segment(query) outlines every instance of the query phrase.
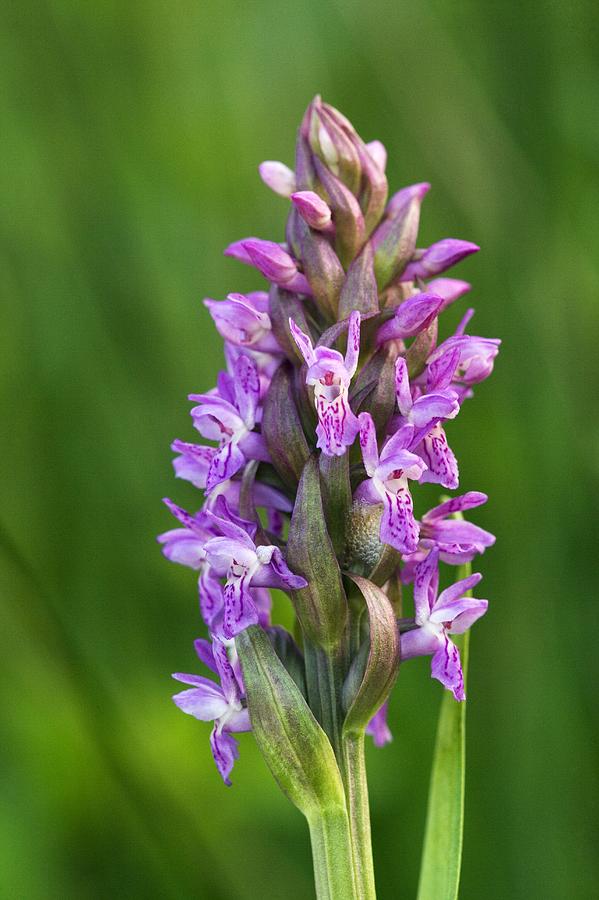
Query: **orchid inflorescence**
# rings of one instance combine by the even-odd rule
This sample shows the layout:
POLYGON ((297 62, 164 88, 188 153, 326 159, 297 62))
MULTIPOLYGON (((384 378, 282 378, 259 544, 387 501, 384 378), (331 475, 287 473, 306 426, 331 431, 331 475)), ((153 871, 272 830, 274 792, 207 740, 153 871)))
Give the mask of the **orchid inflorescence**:
POLYGON ((462 514, 486 502, 485 494, 469 491, 442 502, 417 519, 411 495, 418 484, 431 483, 451 491, 459 487, 458 463, 444 432, 476 385, 491 374, 500 341, 467 334, 473 310, 468 310, 454 333, 442 340, 438 336, 440 314, 471 289, 469 283, 443 276, 448 269, 480 248, 464 240, 443 239, 424 249, 417 247, 420 207, 430 185, 414 184, 387 198, 386 151, 381 142, 364 143, 344 116, 317 97, 309 106, 298 133, 295 170, 269 160, 258 167, 263 182, 290 203, 284 244, 251 237, 229 245, 224 254, 259 270, 269 283, 268 291, 230 294, 224 301, 204 300, 224 344, 226 368, 211 391, 191 395, 193 425, 209 445, 174 441, 176 475, 205 492, 204 506, 193 515, 166 500, 179 526, 159 537, 165 556, 199 572, 199 604, 210 638, 195 641, 200 660, 218 680, 188 673, 173 676, 191 687, 175 695, 175 704, 197 719, 214 722, 210 746, 226 785, 239 750, 232 734, 253 729, 278 781, 295 802, 292 764, 284 775, 269 758, 269 740, 283 756, 285 736, 277 737, 277 722, 293 708, 302 733, 325 733, 344 779, 348 776, 342 745, 345 733, 368 730, 378 746, 391 739, 385 712, 399 662, 420 655, 432 655, 431 674, 461 702, 465 697, 459 652, 450 635, 466 631, 487 610, 487 601, 469 596, 481 575, 463 576, 439 593, 439 563, 462 567, 495 542, 492 534, 465 520, 462 514), (293 635, 271 621, 271 588, 288 593, 297 619, 293 635), (402 610, 402 589, 413 584, 413 616, 402 610))

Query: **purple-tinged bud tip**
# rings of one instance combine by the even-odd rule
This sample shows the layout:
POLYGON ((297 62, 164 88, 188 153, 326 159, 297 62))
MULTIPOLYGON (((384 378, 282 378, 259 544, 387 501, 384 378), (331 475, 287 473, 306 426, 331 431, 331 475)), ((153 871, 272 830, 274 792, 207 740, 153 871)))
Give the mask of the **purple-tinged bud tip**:
POLYGON ((472 242, 448 238, 435 243, 425 250, 421 257, 408 265, 401 278, 402 281, 410 281, 416 278, 428 278, 441 273, 459 262, 466 257, 478 251, 480 247, 472 242))
POLYGON ((224 251, 225 255, 255 267, 263 274, 265 278, 289 291, 295 291, 299 293, 311 294, 311 289, 305 277, 299 272, 296 262, 287 251, 279 244, 269 241, 256 238, 248 238, 232 244, 224 251))
POLYGON ((426 195, 431 187, 430 183, 424 182, 408 186, 401 189, 392 196, 387 205, 386 211, 388 215, 392 215, 403 209, 415 198, 421 201, 426 195))
POLYGON ((292 194, 290 199, 306 223, 312 228, 319 231, 327 230, 331 224, 331 210, 325 201, 315 193, 311 191, 300 191, 292 194))
POLYGON ((296 181, 294 172, 282 162, 268 160, 261 163, 258 168, 259 174, 265 185, 282 197, 289 198, 296 188, 296 181))
POLYGON ((394 318, 386 322, 379 330, 376 341, 379 345, 389 340, 402 339, 413 336, 427 328, 442 308, 443 300, 440 296, 427 292, 423 292, 413 295, 396 308, 394 318))
POLYGON ((387 160, 387 151, 384 145, 377 139, 366 144, 366 147, 371 157, 375 163, 383 173, 385 172, 387 160))

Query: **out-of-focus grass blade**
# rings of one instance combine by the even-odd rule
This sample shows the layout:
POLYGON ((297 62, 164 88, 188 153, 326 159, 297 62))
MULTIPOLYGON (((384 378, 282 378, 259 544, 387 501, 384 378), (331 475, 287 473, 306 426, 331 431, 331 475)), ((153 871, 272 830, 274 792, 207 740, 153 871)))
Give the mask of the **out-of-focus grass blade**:
MULTIPOLYGON (((427 815, 417 900, 457 900, 461 866, 464 814, 465 760, 465 732, 466 702, 456 702, 451 693, 445 690, 441 703, 429 790, 427 815)), ((469 633, 451 637, 460 650, 465 686, 467 676, 469 633)), ((471 574, 471 565, 467 564, 459 568, 456 581, 471 574)))

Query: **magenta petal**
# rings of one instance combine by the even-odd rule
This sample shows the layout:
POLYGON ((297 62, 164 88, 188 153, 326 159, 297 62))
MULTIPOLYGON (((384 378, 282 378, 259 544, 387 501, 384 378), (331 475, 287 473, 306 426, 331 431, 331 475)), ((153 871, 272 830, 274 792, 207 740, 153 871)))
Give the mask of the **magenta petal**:
POLYGON ((412 658, 433 654, 437 651, 439 644, 438 637, 434 634, 424 628, 419 627, 402 634, 400 644, 401 661, 406 661, 412 658))
POLYGON ((247 575, 230 578, 225 586, 224 591, 224 601, 223 634, 229 639, 234 637, 249 626, 259 622, 259 616, 250 591, 247 575))
POLYGON ((481 492, 471 491, 461 495, 450 499, 435 507, 425 514, 423 520, 429 522, 443 517, 458 511, 464 511, 481 505, 487 502, 488 496, 481 492))
MULTIPOLYGON (((451 626, 447 629, 451 634, 462 634, 467 630, 480 618, 487 612, 488 606, 488 601, 483 599, 475 598, 463 598, 453 604, 452 613, 451 626)), ((435 610, 434 615, 438 613, 442 615, 444 611, 440 607, 439 611, 435 610)))
POLYGON ((452 303, 466 293, 471 290, 471 284, 465 281, 451 278, 438 278, 431 281, 427 284, 427 290, 440 296, 443 300, 443 304, 439 312, 443 311, 452 303))
POLYGON ((161 534, 157 539, 162 545, 162 552, 167 559, 196 570, 200 569, 205 558, 204 539, 188 529, 174 529, 161 534))
POLYGON ((210 641, 204 638, 199 638, 194 641, 194 647, 197 655, 201 662, 214 673, 217 673, 217 670, 211 643, 210 641))
POLYGON ((398 405, 399 410, 402 416, 407 416, 411 410, 413 405, 408 374, 408 369, 406 361, 403 357, 398 357, 395 364, 395 386, 398 405))
POLYGON ((314 363, 316 359, 312 342, 308 335, 305 334, 296 324, 294 320, 290 318, 289 321, 289 325, 292 336, 306 363, 310 366, 314 363))
POLYGON ((414 517, 412 499, 408 487, 400 487, 396 493, 385 491, 384 509, 380 527, 380 538, 383 543, 387 543, 402 553, 409 553, 415 551, 418 545, 419 527, 414 517))
POLYGON ((279 583, 271 583, 270 586, 275 587, 279 587, 283 589, 296 590, 306 587, 308 583, 304 577, 296 575, 290 570, 279 548, 275 548, 271 560, 270 567, 275 576, 274 581, 279 583))
POLYGON ((245 465, 246 459, 244 454, 235 442, 230 441, 218 449, 211 462, 206 481, 206 489, 209 493, 213 488, 232 477, 245 465))
POLYGON ((442 390, 448 388, 452 382, 460 360, 460 353, 459 348, 447 349, 447 351, 428 366, 427 371, 427 392, 442 390))
POLYGON ((359 421, 351 409, 346 394, 342 393, 334 401, 328 401, 322 396, 318 397, 317 411, 319 422, 316 429, 318 448, 322 450, 325 455, 332 456, 342 456, 346 452, 346 448, 352 445, 360 429, 359 421))
POLYGON ((230 775, 235 762, 239 755, 237 742, 227 731, 220 731, 216 725, 210 736, 210 742, 213 755, 217 768, 226 786, 231 786, 230 775))
POLYGON ((364 465, 367 473, 370 477, 374 474, 379 462, 379 458, 376 433, 374 422, 370 414, 366 412, 359 414, 358 419, 360 427, 360 443, 364 465))
POLYGON ((465 700, 464 684, 460 656, 458 649, 449 638, 445 635, 431 662, 431 676, 442 683, 445 688, 452 691, 456 700, 461 701, 465 700))
MULTIPOLYGON (((423 561, 416 565, 414 581, 414 597, 415 615, 417 624, 422 624, 427 621, 437 596, 439 576, 438 569, 438 553, 437 549, 432 549, 423 561)), ((402 646, 404 639, 402 635, 402 646)))
POLYGON ((392 734, 388 726, 387 721, 388 702, 386 701, 370 720, 366 728, 366 733, 372 736, 375 747, 381 747, 393 740, 392 734))
POLYGON ((459 600, 463 599, 465 593, 473 588, 481 581, 482 577, 481 573, 474 573, 468 577, 455 582, 443 591, 440 594, 431 614, 431 621, 451 621, 452 617, 448 608, 459 600), (445 618, 439 618, 436 614, 438 608, 443 609, 445 618), (433 613, 435 617, 433 620, 433 613))
POLYGON ((208 679, 204 679, 200 676, 191 676, 178 673, 172 677, 185 683, 197 684, 198 686, 190 690, 186 690, 174 695, 172 699, 182 711, 202 721, 213 721, 226 713, 228 705, 223 693, 217 685, 208 679), (192 677, 196 680, 191 681, 192 677))
POLYGON ((459 471, 456 457, 447 442, 446 436, 442 426, 439 422, 424 438, 415 450, 422 458, 428 467, 420 478, 420 483, 437 483, 449 489, 456 489, 459 484, 459 471))
POLYGON ((205 623, 210 627, 216 616, 222 611, 224 599, 222 586, 219 580, 212 574, 209 566, 205 566, 202 570, 198 583, 199 601, 201 614, 205 623))
POLYGON ((347 338, 347 346, 345 358, 345 366, 347 373, 348 379, 351 380, 357 368, 360 348, 360 328, 361 316, 359 310, 355 310, 351 312, 349 319, 347 338))
POLYGON ((412 409, 411 420, 417 428, 425 427, 434 421, 442 419, 453 419, 458 413, 460 408, 456 393, 452 391, 448 391, 444 393, 432 393, 421 396, 416 400, 412 409))

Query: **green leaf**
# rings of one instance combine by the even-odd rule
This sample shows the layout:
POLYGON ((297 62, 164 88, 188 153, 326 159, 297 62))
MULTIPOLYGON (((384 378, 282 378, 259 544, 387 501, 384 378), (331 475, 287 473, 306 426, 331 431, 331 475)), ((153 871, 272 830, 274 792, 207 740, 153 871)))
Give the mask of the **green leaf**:
POLYGON ((295 400, 292 379, 292 370, 288 363, 282 363, 274 374, 269 391, 265 399, 263 412, 262 431, 274 466, 285 484, 295 489, 310 453, 295 400))
MULTIPOLYGON (((463 838, 465 769, 465 734, 466 702, 456 702, 450 692, 445 691, 441 704, 429 791, 427 817, 417 900, 457 900, 459 887, 463 838)), ((467 673, 469 633, 452 638, 460 650, 465 685, 467 673)), ((459 568, 456 581, 471 574, 471 565, 467 564, 459 568)))
POLYGON ((317 645, 324 648, 336 647, 344 632, 348 614, 347 600, 343 586, 340 569, 326 525, 322 496, 318 457, 314 453, 306 462, 299 484, 290 526, 287 545, 287 562, 293 572, 306 578, 308 585, 304 588, 290 592, 294 607, 306 636, 317 645))
POLYGON ((344 698, 350 701, 343 728, 344 735, 352 733, 362 733, 369 721, 388 697, 397 676, 399 664, 399 634, 394 612, 391 604, 385 593, 378 587, 366 579, 356 575, 348 575, 358 588, 366 603, 369 619, 368 655, 365 666, 363 677, 359 678, 364 661, 362 652, 355 658, 356 667, 353 673, 351 668, 347 682, 352 693, 344 698), (351 685, 354 679, 359 681, 359 685, 351 685))
POLYGON ((345 795, 335 756, 327 736, 314 717, 299 688, 278 657, 266 633, 258 626, 251 626, 236 637, 236 646, 242 666, 249 711, 254 734, 263 756, 275 779, 288 798, 309 818, 328 810, 337 810, 341 812, 345 809, 345 795))

